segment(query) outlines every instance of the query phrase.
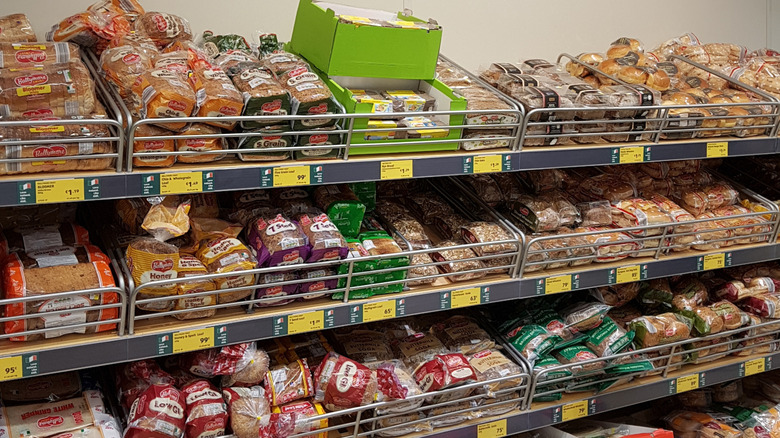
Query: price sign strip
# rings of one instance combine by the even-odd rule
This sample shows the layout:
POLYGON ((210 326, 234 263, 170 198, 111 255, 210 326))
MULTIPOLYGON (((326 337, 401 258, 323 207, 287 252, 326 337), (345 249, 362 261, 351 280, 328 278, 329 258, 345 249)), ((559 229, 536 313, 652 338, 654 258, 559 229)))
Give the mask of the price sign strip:
POLYGON ((732 255, 731 251, 726 253, 711 254, 709 255, 697 257, 697 271, 702 271, 725 268, 732 266, 732 255))
POLYGON ((380 164, 380 180, 400 179, 407 178, 413 178, 414 174, 413 168, 414 164, 414 160, 397 160, 395 161, 382 161, 380 164))
POLYGON ((36 353, 29 353, 10 357, 0 358, 0 382, 4 381, 13 380, 36 375, 39 373, 38 354, 36 353))
POLYGON ((480 155, 463 157, 463 174, 493 173, 500 172, 507 172, 512 171, 511 154, 498 154, 496 155, 480 155))
POLYGON ((554 408, 552 414, 552 424, 579 419, 596 414, 596 401, 595 397, 590 399, 583 400, 576 402, 570 403, 554 408))
POLYGON ((610 164, 626 164, 648 162, 652 160, 651 146, 640 146, 636 147, 630 147, 612 148, 611 151, 610 164))
POLYGON ((17 200, 19 204, 39 204, 69 202, 100 199, 101 192, 100 187, 100 178, 75 178, 73 179, 50 180, 34 181, 22 181, 17 183, 17 200))
POLYGON ((608 284, 618 284, 641 281, 642 280, 646 280, 648 276, 648 264, 643 265, 637 265, 621 267, 614 269, 610 269, 608 272, 608 284))
POLYGON ((335 309, 326 309, 275 317, 273 321, 273 336, 282 336, 321 330, 331 328, 335 326, 335 309))
POLYGON ((579 289, 580 285, 580 274, 567 274, 565 275, 549 277, 536 280, 536 295, 543 295, 566 292, 579 289))
POLYGON ((300 166, 260 167, 260 188, 304 186, 324 183, 324 165, 302 165, 300 166))
POLYGON ((364 323, 369 322, 378 321, 400 317, 406 315, 406 299, 399 298, 396 299, 381 301, 373 303, 360 304, 356 304, 350 307, 350 324, 364 323))
POLYGON ((477 438, 501 438, 507 436, 508 433, 507 428, 507 419, 503 419, 488 423, 477 425, 477 438))
POLYGON ((218 326, 210 327, 185 331, 173 332, 157 335, 157 355, 163 355, 177 354, 184 352, 200 350, 228 344, 228 325, 220 325, 218 326))
POLYGON ((143 196, 192 193, 211 192, 215 190, 215 175, 213 171, 196 171, 194 172, 185 172, 159 173, 142 175, 142 192, 143 196))
POLYGON ((708 142, 706 145, 706 158, 718 158, 727 157, 729 153, 729 142, 708 142))
POLYGON ((440 310, 456 309, 459 308, 474 306, 490 302, 490 287, 486 286, 481 287, 477 287, 452 291, 446 291, 440 292, 440 310))
POLYGON ((669 381, 669 394, 677 394, 697 389, 706 386, 706 372, 702 372, 698 373, 676 378, 669 381))
POLYGON ((764 358, 759 358, 747 361, 741 364, 740 363, 739 376, 741 377, 745 377, 761 373, 772 370, 772 357, 766 357, 764 358))

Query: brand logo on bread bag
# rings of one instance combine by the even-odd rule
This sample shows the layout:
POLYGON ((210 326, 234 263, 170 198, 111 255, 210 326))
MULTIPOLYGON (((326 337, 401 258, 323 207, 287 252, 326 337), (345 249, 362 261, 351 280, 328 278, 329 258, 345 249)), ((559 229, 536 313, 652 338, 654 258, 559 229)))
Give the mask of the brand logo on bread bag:
POLYGON ((676 331, 674 328, 667 328, 664 333, 665 337, 672 337, 675 335, 676 331))
MULTIPOLYGON (((173 400, 164 396, 153 399, 149 405, 149 409, 156 412, 166 415, 170 417, 179 419, 183 418, 183 410, 181 406, 174 400, 173 400)), ((171 390, 164 390, 163 393, 166 392, 171 390)))
POLYGON ((264 113, 272 113, 281 109, 282 105, 282 101, 279 99, 275 99, 275 100, 262 104, 261 109, 264 113))
POLYGON ((308 114, 323 114, 327 113, 328 109, 328 107, 327 103, 322 103, 320 104, 312 107, 307 110, 308 114))
POLYGON ((203 148, 206 144, 206 140, 204 139, 186 139, 185 142, 186 147, 193 148, 203 148))
POLYGON ((219 109, 219 113, 223 114, 227 116, 235 116, 239 114, 238 110, 235 107, 223 106, 219 109))
POLYGON ((317 145, 326 143, 329 137, 327 134, 314 134, 309 137, 309 142, 307 142, 311 145, 317 145))
POLYGON ((167 105, 170 108, 176 111, 184 111, 187 107, 185 103, 175 100, 170 100, 167 105))
MULTIPOLYGON (((151 266, 154 271, 162 272, 166 272, 172 269, 174 265, 174 263, 172 259, 169 258, 164 260, 156 260, 152 262, 151 266)), ((164 391, 170 391, 169 389, 164 391)))
POLYGON ((261 147, 259 148, 264 148, 283 147, 287 146, 287 141, 280 136, 272 136, 270 137, 262 137, 259 141, 255 143, 261 147))
POLYGON ((586 351, 581 351, 577 353, 576 352, 575 358, 580 361, 590 360, 591 359, 595 359, 596 357, 593 353, 586 351))
POLYGON ((49 79, 46 74, 38 73, 40 74, 33 74, 31 75, 18 77, 13 80, 18 87, 33 86, 47 83, 49 79))
POLYGON ((310 292, 317 291, 321 291, 326 289, 326 286, 324 281, 320 281, 318 282, 312 283, 308 288, 309 293, 310 292))
POLYGON ((45 51, 37 50, 23 50, 16 52, 15 57, 18 62, 23 63, 37 63, 46 61, 47 57, 45 51))
POLYGON ((225 421, 223 418, 217 418, 205 424, 204 429, 208 431, 219 430, 217 429, 222 429, 226 426, 225 421))
POLYGON ((161 140, 150 140, 144 142, 144 149, 147 150, 156 150, 163 149, 165 146, 165 141, 161 140))
POLYGON ((354 362, 350 361, 345 361, 336 373, 339 376, 336 380, 336 388, 339 392, 344 393, 348 391, 352 386, 355 377, 358 371, 358 367, 354 362))
POLYGON ((23 117, 29 119, 38 119, 51 118, 55 115, 51 109, 35 109, 37 110, 32 110, 21 113, 23 117))
POLYGON ((37 426, 44 429, 58 426, 64 424, 64 418, 60 416, 50 416, 41 419, 37 421, 37 426))
POLYGON ((135 53, 130 53, 122 57, 122 61, 126 64, 132 64, 140 62, 141 58, 139 54, 135 53))
POLYGON ((293 262, 299 259, 300 255, 298 251, 296 250, 284 255, 283 258, 283 262, 293 262))
POLYGON ((161 14, 156 14, 152 16, 152 19, 157 28, 159 32, 165 32, 168 28, 168 23, 164 16, 161 14))
POLYGON ((67 155, 67 149, 63 146, 58 145, 54 146, 44 146, 38 147, 33 150, 33 157, 36 158, 62 157, 67 155))

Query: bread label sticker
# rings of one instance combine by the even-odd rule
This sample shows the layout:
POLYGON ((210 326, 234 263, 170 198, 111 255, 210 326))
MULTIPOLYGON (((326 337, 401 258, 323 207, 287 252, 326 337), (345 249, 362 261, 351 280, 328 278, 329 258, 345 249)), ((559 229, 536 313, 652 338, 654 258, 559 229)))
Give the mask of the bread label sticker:
POLYGON ((501 438, 507 436, 507 419, 503 419, 487 423, 478 425, 477 430, 477 438, 501 438))
POLYGON ((579 419, 588 416, 588 408, 589 404, 588 400, 583 400, 578 402, 567 404, 562 406, 561 411, 561 420, 564 422, 579 419))
POLYGON ((706 157, 709 158, 719 158, 728 156, 729 146, 729 142, 707 142, 706 157))
POLYGON ((413 178, 413 160, 397 160, 395 161, 382 161, 380 164, 380 179, 383 180, 411 178, 413 178))

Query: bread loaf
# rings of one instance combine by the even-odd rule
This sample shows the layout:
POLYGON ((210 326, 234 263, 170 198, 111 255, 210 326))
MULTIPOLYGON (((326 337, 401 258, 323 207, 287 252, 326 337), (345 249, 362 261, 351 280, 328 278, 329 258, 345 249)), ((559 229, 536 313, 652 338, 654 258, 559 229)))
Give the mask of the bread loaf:
MULTIPOLYGON (((136 286, 155 281, 174 279, 178 277, 179 255, 178 249, 171 245, 153 238, 138 238, 128 245, 126 255, 127 263, 136 286)), ((178 292, 176 284, 169 284, 164 286, 143 289, 138 295, 138 299, 151 298, 174 295, 178 292)), ((165 301, 159 301, 138 305, 139 309, 151 311, 164 311, 171 310, 174 306, 174 299, 165 301)))
POLYGON ((131 92, 132 87, 139 75, 152 68, 151 55, 148 51, 137 45, 121 45, 123 46, 113 47, 103 52, 101 56, 101 66, 108 80, 116 86, 123 97, 128 96, 131 92))
MULTIPOLYGON (((143 118, 174 118, 191 116, 196 106, 196 96, 191 86, 182 75, 172 70, 164 69, 155 69, 144 73, 137 77, 132 87, 134 110, 143 118)), ((177 122, 175 123, 163 123, 157 125, 163 128, 178 131, 186 127, 187 122, 177 122)))
MULTIPOLYGON (((199 108, 196 116, 202 117, 241 116, 244 105, 242 96, 224 71, 218 68, 208 67, 210 68, 196 68, 192 73, 190 80, 196 93, 199 108)), ((237 122, 205 122, 216 127, 232 130, 237 122)))
POLYGON ((9 317, 36 314, 43 314, 37 318, 13 320, 4 323, 6 335, 25 331, 56 327, 59 329, 40 334, 12 337, 11 341, 38 340, 56 337, 71 333, 94 333, 116 329, 116 323, 74 328, 67 328, 68 325, 116 319, 118 315, 118 308, 96 310, 75 311, 70 313, 45 314, 51 312, 117 303, 118 299, 117 293, 111 293, 76 295, 50 300, 46 298, 46 294, 112 287, 116 287, 110 267, 103 261, 37 268, 25 269, 17 258, 7 263, 3 271, 4 298, 8 299, 40 296, 41 300, 5 305, 5 316, 9 317))
MULTIPOLYGON (((173 310, 196 309, 203 306, 216 305, 217 303, 216 295, 204 295, 196 297, 188 297, 185 295, 216 290, 216 285, 214 281, 209 279, 194 279, 187 281, 183 281, 175 285, 177 289, 175 294, 183 296, 174 302, 173 310)), ((184 279, 208 274, 208 270, 205 267, 196 257, 180 253, 177 278, 184 279)), ((189 312, 178 313, 173 315, 176 319, 183 320, 211 317, 216 314, 216 309, 205 309, 201 310, 193 310, 189 312)))
POLYGON ((37 40, 36 35, 26 15, 24 14, 18 13, 0 17, 0 42, 13 43, 36 42, 37 40))
POLYGON ((32 44, 20 43, 0 43, 0 68, 25 68, 53 64, 67 64, 72 60, 76 60, 80 59, 80 52, 77 45, 73 44, 61 42, 49 43, 36 43, 32 44))
MULTIPOLYGON (((160 155, 133 156, 133 165, 137 167, 168 167, 173 165, 176 161, 177 157, 166 153, 175 151, 175 140, 171 139, 161 140, 149 139, 151 140, 136 140, 133 144, 133 152, 159 152, 160 155)), ((164 136, 175 135, 171 132, 153 125, 146 124, 138 126, 135 132, 135 137, 143 137, 164 136)))
POLYGON ((157 12, 147 12, 138 18, 135 24, 135 30, 140 33, 147 36, 152 40, 160 47, 165 47, 177 40, 192 40, 192 32, 188 21, 185 19, 176 15, 157 12))
MULTIPOLYGON (((176 147, 177 151, 193 151, 198 152, 217 151, 226 149, 224 142, 224 138, 186 138, 186 139, 176 139, 176 147)), ((182 135, 214 135, 222 133, 220 129, 216 127, 202 123, 194 123, 180 134, 182 135)), ((217 161, 225 157, 224 153, 220 154, 184 155, 178 156, 178 161, 182 163, 200 163, 217 161)))

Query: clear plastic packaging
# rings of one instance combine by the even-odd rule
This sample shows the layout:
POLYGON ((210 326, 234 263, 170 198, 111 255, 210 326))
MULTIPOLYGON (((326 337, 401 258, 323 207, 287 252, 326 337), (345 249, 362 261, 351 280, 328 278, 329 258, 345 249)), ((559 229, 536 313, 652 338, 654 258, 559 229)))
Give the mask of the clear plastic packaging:
POLYGON ((470 248, 444 249, 447 248, 459 246, 458 243, 451 241, 442 241, 437 247, 439 250, 431 253, 431 258, 437 262, 448 262, 437 266, 443 273, 452 274, 445 278, 456 282, 473 280, 486 276, 486 271, 466 272, 481 269, 485 267, 483 263, 479 260, 464 260, 478 257, 470 248))

